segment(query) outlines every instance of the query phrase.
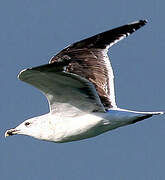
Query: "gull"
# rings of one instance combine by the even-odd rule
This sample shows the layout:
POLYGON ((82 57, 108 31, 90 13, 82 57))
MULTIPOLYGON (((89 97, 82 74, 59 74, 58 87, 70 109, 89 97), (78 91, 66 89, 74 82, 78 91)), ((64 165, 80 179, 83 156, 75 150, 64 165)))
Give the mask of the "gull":
POLYGON ((164 114, 161 112, 141 112, 128 110, 119 108, 116 104, 114 86, 114 76, 110 61, 108 57, 108 49, 113 45, 131 34, 146 24, 147 20, 140 20, 135 22, 101 33, 80 41, 72 44, 64 49, 52 58, 48 64, 23 70, 19 73, 18 78, 23 81, 39 89, 46 97, 49 104, 50 112, 46 114, 26 120, 15 128, 6 131, 5 136, 9 136, 19 134, 31 136, 38 139, 48 141, 60 143, 74 141, 94 137, 108 131, 115 129, 119 127, 129 125, 141 121, 154 115, 164 114))

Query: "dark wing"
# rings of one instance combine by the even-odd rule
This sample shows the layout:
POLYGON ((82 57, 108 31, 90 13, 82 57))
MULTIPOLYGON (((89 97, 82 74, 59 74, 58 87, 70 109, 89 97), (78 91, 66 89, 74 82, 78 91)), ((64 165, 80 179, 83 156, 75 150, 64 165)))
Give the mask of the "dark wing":
POLYGON ((68 61, 69 63, 65 67, 65 72, 77 75, 84 78, 90 82, 93 83, 99 96, 102 103, 106 109, 113 108, 111 107, 116 107, 114 87, 114 77, 113 72, 107 53, 109 47, 126 37, 147 23, 148 22, 144 20, 140 20, 127 25, 122 26, 93 36, 75 43, 66 48, 59 53, 50 60, 50 64, 58 62, 68 61))

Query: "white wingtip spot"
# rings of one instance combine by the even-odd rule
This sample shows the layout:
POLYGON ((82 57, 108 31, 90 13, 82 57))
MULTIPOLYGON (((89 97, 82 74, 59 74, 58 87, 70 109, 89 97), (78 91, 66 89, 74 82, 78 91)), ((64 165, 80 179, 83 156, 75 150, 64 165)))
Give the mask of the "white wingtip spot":
POLYGON ((147 20, 137 20, 139 21, 134 21, 134 22, 127 24, 130 25, 140 23, 144 22, 143 23, 145 24, 149 21, 147 20))
POLYGON ((20 78, 22 73, 28 69, 24 69, 21 71, 20 72, 17 76, 17 78, 21 80, 21 78, 20 78))

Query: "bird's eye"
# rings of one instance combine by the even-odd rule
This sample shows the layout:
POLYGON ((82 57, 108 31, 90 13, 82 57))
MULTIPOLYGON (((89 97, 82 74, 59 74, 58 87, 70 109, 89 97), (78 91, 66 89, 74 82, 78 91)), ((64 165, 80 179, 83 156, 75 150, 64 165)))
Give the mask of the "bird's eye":
POLYGON ((25 122, 25 126, 29 126, 30 124, 30 122, 25 122))

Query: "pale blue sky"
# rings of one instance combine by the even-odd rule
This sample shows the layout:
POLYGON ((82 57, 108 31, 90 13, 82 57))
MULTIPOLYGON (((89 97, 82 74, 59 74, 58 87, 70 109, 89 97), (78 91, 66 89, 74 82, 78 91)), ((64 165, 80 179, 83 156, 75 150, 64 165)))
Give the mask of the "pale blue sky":
POLYGON ((1 115, 0 128, 0 179, 7 180, 11 179, 18 180, 85 180, 89 179, 100 180, 165 180, 165 158, 164 154, 165 150, 165 116, 158 116, 139 123, 118 129, 90 139, 64 144, 58 144, 41 141, 29 137, 21 136, 16 136, 5 139, 4 134, 5 130, 9 128, 14 127, 26 119, 35 116, 48 112, 48 105, 44 96, 36 89, 18 80, 17 75, 22 69, 48 63, 49 57, 51 57, 70 43, 130 22, 141 19, 148 19, 148 24, 126 39, 111 48, 110 53, 115 75, 117 103, 120 107, 136 110, 150 111, 165 110, 165 102, 164 97, 165 85, 164 81, 165 71, 165 57, 164 53, 165 45, 165 13, 164 9, 165 5, 165 1, 159 0, 152 0, 148 1, 140 0, 136 1, 128 0, 115 0, 87 1, 71 0, 67 1, 61 0, 49 0, 45 1, 37 0, 4 0, 0 0, 0 69, 1 95, 0 111, 1 115))

